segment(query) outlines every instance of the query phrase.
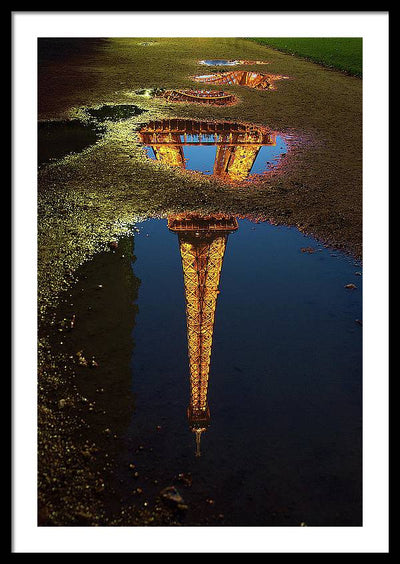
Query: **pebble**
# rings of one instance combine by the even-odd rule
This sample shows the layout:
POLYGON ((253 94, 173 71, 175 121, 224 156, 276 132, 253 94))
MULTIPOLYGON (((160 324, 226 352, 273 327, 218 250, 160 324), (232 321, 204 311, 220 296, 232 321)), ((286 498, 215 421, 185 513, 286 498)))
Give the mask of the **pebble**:
POLYGON ((189 507, 185 503, 183 498, 177 489, 173 486, 170 486, 163 489, 160 493, 163 500, 169 505, 181 510, 185 510, 189 507))

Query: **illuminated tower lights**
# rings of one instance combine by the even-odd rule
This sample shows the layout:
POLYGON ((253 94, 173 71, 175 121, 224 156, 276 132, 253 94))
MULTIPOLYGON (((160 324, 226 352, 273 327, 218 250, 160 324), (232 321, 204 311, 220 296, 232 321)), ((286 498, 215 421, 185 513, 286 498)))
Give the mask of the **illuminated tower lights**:
POLYGON ((201 435, 208 427, 210 420, 210 414, 207 397, 211 354, 217 297, 222 266, 228 235, 239 227, 234 217, 221 215, 207 216, 185 215, 172 216, 168 220, 168 226, 171 231, 178 233, 183 272, 186 304, 188 350, 190 377, 190 402, 187 413, 190 426, 196 437, 196 456, 200 456, 200 441, 201 435))

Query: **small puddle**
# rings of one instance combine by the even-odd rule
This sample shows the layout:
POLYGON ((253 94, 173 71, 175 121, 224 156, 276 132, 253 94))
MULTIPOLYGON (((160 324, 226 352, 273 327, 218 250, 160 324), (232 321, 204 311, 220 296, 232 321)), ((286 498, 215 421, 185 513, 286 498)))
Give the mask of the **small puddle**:
POLYGON ((234 104, 237 102, 237 98, 233 95, 229 93, 221 91, 200 90, 188 89, 174 89, 170 90, 166 90, 158 95, 171 102, 180 102, 204 104, 204 105, 225 106, 234 104))
POLYGON ((69 121, 53 121, 39 122, 38 127, 38 165, 39 167, 50 162, 60 159, 70 154, 80 153, 85 149, 97 142, 104 129, 94 125, 81 122, 80 120, 73 120, 69 121))
POLYGON ((187 119, 167 119, 156 121, 151 121, 139 130, 140 140, 144 147, 148 158, 159 161, 170 167, 178 167, 187 171, 193 171, 207 175, 213 175, 225 181, 230 182, 254 181, 261 178, 267 173, 275 169, 288 149, 288 144, 283 135, 256 125, 224 122, 199 121, 187 119))
POLYGON ((90 117, 100 122, 107 121, 115 122, 131 118, 141 114, 148 111, 137 106, 132 104, 123 104, 119 105, 104 105, 98 108, 86 108, 85 111, 90 117))
POLYGON ((199 75, 190 77, 195 81, 198 82, 213 84, 238 85, 245 86, 261 90, 273 90, 277 87, 274 85, 275 81, 290 78, 285 76, 261 73, 250 71, 227 71, 229 72, 224 72, 206 75, 199 75))
POLYGON ((253 65, 270 64, 264 61, 244 60, 233 60, 217 59, 212 60, 203 60, 199 61, 199 64, 210 66, 226 66, 247 65, 253 65))

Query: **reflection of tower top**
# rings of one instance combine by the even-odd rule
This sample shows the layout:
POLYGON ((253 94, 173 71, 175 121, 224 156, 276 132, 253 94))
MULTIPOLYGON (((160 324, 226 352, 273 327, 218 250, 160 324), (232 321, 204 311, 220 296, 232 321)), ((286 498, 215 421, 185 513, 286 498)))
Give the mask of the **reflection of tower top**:
POLYGON ((201 433, 208 429, 210 415, 207 398, 209 372, 216 304, 221 270, 228 235, 238 227, 236 218, 219 214, 204 216, 196 214, 183 214, 168 217, 168 226, 170 230, 178 233, 184 278, 186 305, 188 349, 190 373, 190 404, 188 410, 188 419, 192 430, 196 435, 197 450, 195 455, 200 456, 200 443, 201 433))
POLYGON ((201 456, 200 445, 201 435, 204 430, 205 432, 205 429, 201 428, 197 429, 194 429, 194 430, 196 437, 196 457, 197 457, 201 456))

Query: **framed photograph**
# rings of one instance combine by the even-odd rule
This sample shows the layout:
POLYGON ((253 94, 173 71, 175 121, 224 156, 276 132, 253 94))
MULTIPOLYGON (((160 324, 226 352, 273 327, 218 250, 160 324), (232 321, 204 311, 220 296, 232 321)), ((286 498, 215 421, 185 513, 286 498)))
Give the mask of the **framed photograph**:
POLYGON ((266 552, 388 552, 388 306, 388 12, 105 12, 13 12, 13 452, 13 552, 266 552))

